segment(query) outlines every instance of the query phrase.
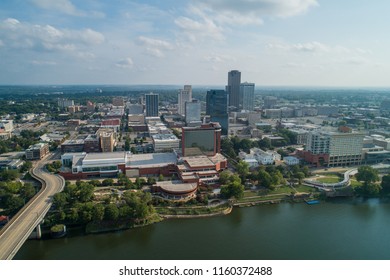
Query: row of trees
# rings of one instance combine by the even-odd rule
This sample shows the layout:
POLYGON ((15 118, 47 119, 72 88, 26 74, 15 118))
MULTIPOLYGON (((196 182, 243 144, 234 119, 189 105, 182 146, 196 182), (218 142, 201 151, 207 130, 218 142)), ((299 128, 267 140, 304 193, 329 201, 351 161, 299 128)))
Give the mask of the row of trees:
POLYGON ((261 166, 251 171, 248 164, 243 161, 239 161, 236 166, 236 170, 243 183, 248 179, 252 181, 257 181, 257 185, 273 190, 278 186, 286 183, 286 179, 289 181, 290 185, 295 183, 297 181, 301 185, 304 178, 310 176, 310 172, 308 168, 309 167, 296 165, 290 167, 279 165, 280 166, 269 165, 265 166, 261 166))
POLYGON ((57 173, 61 167, 62 165, 61 161, 54 161, 54 162, 47 164, 47 166, 46 167, 49 172, 57 173))
POLYGON ((0 208, 4 209, 3 214, 9 215, 13 215, 23 207, 25 203, 27 203, 36 193, 34 186, 30 183, 25 183, 7 180, 7 181, 0 182, 0 208))
POLYGON ((113 221, 126 219, 137 220, 141 220, 146 218, 155 212, 151 202, 152 199, 150 193, 128 191, 124 192, 121 197, 113 204, 110 199, 102 201, 96 201, 94 198, 94 185, 87 182, 78 182, 75 184, 69 184, 65 187, 63 192, 55 194, 53 197, 53 205, 56 210, 56 214, 51 217, 52 223, 57 223, 62 222, 74 224, 85 224, 90 222, 113 221))
POLYGON ((381 181, 377 170, 369 166, 362 166, 358 168, 358 172, 355 177, 359 181, 363 183, 361 187, 357 189, 357 193, 361 193, 364 195, 386 195, 390 194, 390 174, 383 176, 381 181))
POLYGON ((274 149, 273 148, 269 139, 265 138, 257 141, 252 141, 248 139, 241 139, 236 136, 234 137, 222 139, 221 144, 222 151, 229 157, 235 159, 240 151, 245 151, 243 152, 249 153, 249 152, 251 148, 260 148, 264 150, 270 149, 274 149))
POLYGON ((285 185, 288 181, 291 185, 297 183, 302 184, 302 181, 305 177, 310 176, 310 170, 306 167, 294 166, 290 167, 269 165, 270 166, 261 166, 251 171, 250 171, 247 163, 241 160, 236 166, 237 174, 233 174, 227 170, 220 173, 221 195, 225 198, 234 197, 238 199, 242 197, 244 190, 243 183, 249 180, 257 185, 270 190, 275 190, 278 186, 285 185))

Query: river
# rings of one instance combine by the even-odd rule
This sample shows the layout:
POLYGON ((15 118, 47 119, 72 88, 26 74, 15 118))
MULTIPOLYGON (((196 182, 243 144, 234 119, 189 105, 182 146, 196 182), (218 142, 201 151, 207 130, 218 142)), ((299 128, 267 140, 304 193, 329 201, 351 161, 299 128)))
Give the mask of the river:
POLYGON ((196 219, 173 219, 149 226, 125 231, 92 235, 84 235, 78 231, 70 232, 65 239, 27 240, 14 259, 60 260, 65 259, 181 259, 187 260, 196 259, 296 259, 353 259, 390 259, 390 202, 377 199, 359 200, 341 200, 314 205, 282 203, 275 205, 263 205, 247 208, 235 208, 230 215, 217 217, 196 219))

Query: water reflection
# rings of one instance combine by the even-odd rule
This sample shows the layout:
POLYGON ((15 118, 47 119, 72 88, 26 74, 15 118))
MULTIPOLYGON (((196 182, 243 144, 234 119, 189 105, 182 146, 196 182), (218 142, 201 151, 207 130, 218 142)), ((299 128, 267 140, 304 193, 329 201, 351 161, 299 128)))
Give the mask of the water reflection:
POLYGON ((390 245, 386 237, 390 234, 390 223, 386 223, 390 209, 389 200, 370 199, 365 201, 359 200, 337 200, 316 205, 296 204, 263 205, 247 208, 235 208, 232 214, 225 216, 201 219, 169 220, 146 227, 118 232, 94 235, 87 235, 71 233, 68 238, 26 242, 14 259, 365 259, 390 258, 390 245))

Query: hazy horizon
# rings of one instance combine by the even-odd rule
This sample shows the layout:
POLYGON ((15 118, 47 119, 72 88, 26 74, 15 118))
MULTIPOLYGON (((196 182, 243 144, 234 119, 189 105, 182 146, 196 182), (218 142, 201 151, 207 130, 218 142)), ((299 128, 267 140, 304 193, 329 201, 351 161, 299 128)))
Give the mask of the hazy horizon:
POLYGON ((2 0, 0 7, 0 84, 11 85, 72 84, 111 84, 225 85, 227 81, 227 72, 234 69, 241 71, 241 79, 261 86, 336 87, 390 87, 388 76, 390 72, 390 39, 385 28, 390 22, 387 12, 390 7, 390 2, 374 0, 368 3, 362 0, 353 1, 319 0, 202 0, 164 1, 150 0, 146 1, 134 0, 125 1, 35 0, 24 1, 2 0))

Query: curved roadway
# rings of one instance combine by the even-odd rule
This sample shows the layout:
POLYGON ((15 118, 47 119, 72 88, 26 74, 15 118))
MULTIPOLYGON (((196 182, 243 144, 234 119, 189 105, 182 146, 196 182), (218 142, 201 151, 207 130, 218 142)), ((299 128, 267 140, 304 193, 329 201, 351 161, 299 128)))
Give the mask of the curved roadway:
POLYGON ((50 208, 52 203, 52 196, 63 189, 65 182, 61 176, 48 173, 44 168, 44 166, 47 162, 47 158, 37 162, 31 173, 32 176, 41 182, 42 186, 41 190, 22 208, 0 232, 0 259, 12 259, 17 252, 30 235, 35 228, 42 220, 50 208))

